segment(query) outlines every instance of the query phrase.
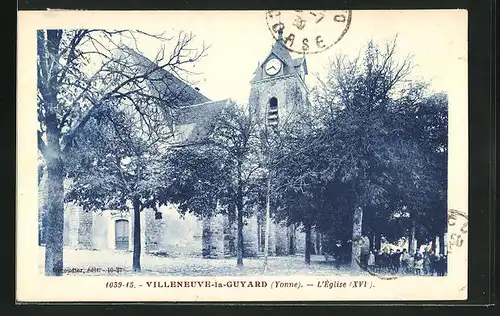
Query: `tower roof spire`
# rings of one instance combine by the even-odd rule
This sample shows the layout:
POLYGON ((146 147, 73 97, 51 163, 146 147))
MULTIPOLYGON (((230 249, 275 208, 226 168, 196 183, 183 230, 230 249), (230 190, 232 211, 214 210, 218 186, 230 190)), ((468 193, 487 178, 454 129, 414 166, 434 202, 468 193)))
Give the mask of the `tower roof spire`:
POLYGON ((282 24, 278 29, 278 36, 277 41, 283 41, 283 31, 284 27, 282 24))

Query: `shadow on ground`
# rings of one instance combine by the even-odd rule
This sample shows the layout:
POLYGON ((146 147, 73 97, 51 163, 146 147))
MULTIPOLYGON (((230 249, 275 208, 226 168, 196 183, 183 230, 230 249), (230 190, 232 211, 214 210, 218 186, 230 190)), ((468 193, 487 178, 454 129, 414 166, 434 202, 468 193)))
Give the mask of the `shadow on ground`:
MULTIPOLYGON (((318 276, 365 274, 365 272, 352 272, 344 268, 336 269, 331 261, 326 262, 323 256, 311 256, 311 263, 308 267, 304 262, 304 257, 299 255, 278 257, 269 257, 267 271, 263 273, 264 258, 245 258, 243 268, 236 267, 236 258, 212 259, 206 259, 199 257, 164 257, 146 254, 141 254, 141 273, 133 274, 131 270, 132 264, 132 253, 119 251, 100 251, 64 249, 64 275, 71 275, 133 275, 190 276, 231 276, 278 275, 282 276, 291 275, 320 275, 318 276)), ((39 255, 39 265, 40 273, 43 274, 44 268, 44 248, 40 246, 39 255)))

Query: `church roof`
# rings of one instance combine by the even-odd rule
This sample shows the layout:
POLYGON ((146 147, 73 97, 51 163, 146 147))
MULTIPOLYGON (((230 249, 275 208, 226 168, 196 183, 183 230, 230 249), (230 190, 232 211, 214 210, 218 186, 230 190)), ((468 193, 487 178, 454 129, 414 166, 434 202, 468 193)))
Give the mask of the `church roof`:
POLYGON ((303 63, 304 59, 305 58, 301 57, 299 58, 293 59, 292 62, 293 66, 296 67, 300 66, 303 63))
MULTIPOLYGON (((165 69, 162 68, 155 71, 153 80, 155 85, 154 89, 163 93, 175 93, 179 94, 178 100, 172 105, 170 113, 170 118, 173 125, 175 137, 175 143, 178 145, 184 145, 200 141, 204 137, 209 133, 211 125, 217 115, 219 115, 223 107, 227 104, 228 100, 212 101, 197 90, 165 69)), ((140 54, 134 50, 127 47, 125 50, 133 58, 145 67, 157 67, 157 64, 140 54)))
MULTIPOLYGON (((152 83, 151 86, 152 90, 156 91, 163 94, 167 93, 172 96, 172 107, 179 107, 206 102, 211 100, 194 88, 171 72, 164 68, 158 68, 150 76, 152 80, 148 80, 148 83, 152 83)), ((130 69, 132 70, 145 72, 149 69, 153 69, 159 65, 128 46, 122 44, 119 51, 122 55, 125 54, 125 58, 129 58, 134 60, 133 67, 142 69, 130 69)), ((168 99, 167 95, 164 99, 168 99)))
MULTIPOLYGON (((166 70, 162 68, 155 72, 155 76, 162 80, 155 81, 156 90, 169 89, 167 90, 181 92, 183 97, 180 100, 180 104, 174 104, 171 111, 171 118, 173 125, 175 138, 174 142, 174 146, 181 146, 188 145, 202 141, 210 132, 216 117, 221 113, 223 108, 229 103, 228 99, 216 101, 211 100, 189 85, 166 70)), ((132 49, 127 49, 133 57, 141 61, 143 65, 156 67, 155 63, 132 49)))
POLYGON ((304 65, 305 73, 306 74, 308 74, 307 67, 306 58, 304 56, 292 60, 293 66, 296 68, 301 67, 299 66, 304 65))
POLYGON ((222 110, 229 103, 229 98, 224 100, 216 101, 211 101, 192 105, 177 109, 174 121, 175 126, 176 142, 178 144, 189 144, 198 142, 203 140, 210 132, 216 117, 221 114, 222 110))
POLYGON ((285 63, 286 65, 293 66, 293 63, 291 55, 289 51, 286 47, 285 43, 282 38, 276 41, 271 50, 271 54, 275 55, 285 63))
POLYGON ((251 81, 254 81, 259 79, 262 78, 263 70, 262 66, 259 62, 259 64, 254 72, 254 75, 251 81))

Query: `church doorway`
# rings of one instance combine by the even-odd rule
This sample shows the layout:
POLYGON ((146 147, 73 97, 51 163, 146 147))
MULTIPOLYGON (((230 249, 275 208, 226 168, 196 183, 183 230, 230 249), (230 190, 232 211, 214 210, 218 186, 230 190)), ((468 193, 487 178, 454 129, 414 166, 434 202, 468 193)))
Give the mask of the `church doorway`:
POLYGON ((129 224, 128 220, 122 219, 120 219, 115 221, 115 249, 120 250, 128 250, 129 248, 129 224))

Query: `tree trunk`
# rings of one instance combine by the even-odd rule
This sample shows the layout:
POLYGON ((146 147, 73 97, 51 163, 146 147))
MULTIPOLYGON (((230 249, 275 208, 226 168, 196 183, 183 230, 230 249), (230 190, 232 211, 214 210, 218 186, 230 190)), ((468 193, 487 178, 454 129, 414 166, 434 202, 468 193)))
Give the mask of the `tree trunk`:
POLYGON ((305 226, 305 263, 306 265, 310 265, 311 247, 311 225, 310 223, 306 223, 305 226))
POLYGON ((291 224, 288 229, 289 229, 289 247, 288 251, 289 255, 293 255, 296 253, 296 249, 295 240, 296 242, 295 233, 295 229, 296 229, 294 224, 291 224))
POLYGON ((436 249, 436 236, 434 236, 433 240, 432 238, 431 251, 435 253, 436 249))
POLYGON ((438 236, 439 242, 439 253, 440 255, 444 255, 445 253, 445 248, 444 237, 444 233, 440 233, 438 236))
POLYGON ((243 237, 243 210, 244 206, 243 201, 243 191, 242 168, 242 163, 241 159, 237 159, 237 172, 238 180, 236 198, 237 222, 237 266, 241 268, 243 267, 244 246, 243 237))
POLYGON ((375 235, 377 234, 373 233, 371 238, 369 238, 369 248, 370 250, 375 248, 375 241, 376 237, 375 235))
POLYGON ((315 241, 315 253, 316 255, 320 255, 321 253, 321 235, 316 228, 315 241))
POLYGON ((140 202, 138 198, 134 198, 133 203, 134 220, 133 235, 133 241, 134 245, 133 252, 133 259, 132 268, 133 272, 140 272, 141 270, 140 260, 141 250, 141 232, 140 213, 141 211, 140 206, 140 202))
POLYGON ((243 211, 242 207, 238 206, 237 209, 237 266, 242 267, 243 265, 243 246, 244 248, 243 241, 243 211))
POLYGON ((411 224, 410 233, 408 240, 408 253, 413 256, 415 253, 415 246, 414 248, 415 241, 416 225, 415 220, 412 220, 411 224))
MULTIPOLYGON (((47 129, 46 133, 47 139, 47 146, 44 152, 44 157, 47 162, 47 204, 45 219, 46 228, 44 232, 45 234, 45 275, 62 275, 63 263, 63 246, 64 224, 64 166, 59 142, 60 136, 60 131, 57 120, 56 113, 46 114, 46 123, 47 129)), ((45 98, 55 105, 57 102, 55 89, 50 89, 50 93, 45 98)))
POLYGON ((47 30, 45 39, 43 30, 37 30, 37 50, 39 61, 38 89, 43 99, 45 111, 46 139, 47 143, 45 148, 41 151, 47 164, 47 184, 48 188, 47 197, 47 206, 44 220, 46 225, 44 230, 45 236, 45 275, 50 276, 62 276, 63 264, 64 207, 64 164, 62 158, 60 143, 61 133, 57 117, 58 100, 58 77, 59 67, 58 63, 54 60, 59 53, 59 46, 62 36, 62 30, 47 30))
POLYGON ((270 227, 271 218, 270 217, 270 196, 271 192, 270 177, 270 173, 268 173, 267 183, 266 204, 266 224, 265 228, 264 257, 264 272, 266 271, 268 262, 269 245, 270 227))
POLYGON ((229 236, 230 236, 228 245, 229 247, 229 252, 230 256, 235 256, 236 254, 236 245, 234 235, 234 225, 236 221, 234 212, 232 211, 231 213, 230 211, 228 215, 229 219, 229 236))
MULTIPOLYGON (((64 192, 63 181, 64 181, 62 160, 57 153, 47 161, 47 187, 48 191, 47 198, 47 206, 43 221, 46 226, 44 230, 45 248, 45 275, 50 276, 61 276, 63 268, 63 247, 64 225, 64 206, 63 202, 64 192)), ((54 152, 58 150, 59 144, 55 145, 53 141, 49 141, 50 150, 55 149, 54 152)), ((47 135, 49 139, 54 137, 49 137, 49 131, 47 135)))
POLYGON ((375 233, 374 240, 375 238, 374 243, 374 248, 378 250, 382 249, 381 248, 381 234, 379 233, 375 233))
POLYGON ((351 255, 351 268, 356 270, 360 268, 358 262, 360 260, 361 252, 361 248, 360 241, 362 234, 362 223, 363 211, 361 207, 356 207, 354 211, 353 220, 352 246, 351 255))

